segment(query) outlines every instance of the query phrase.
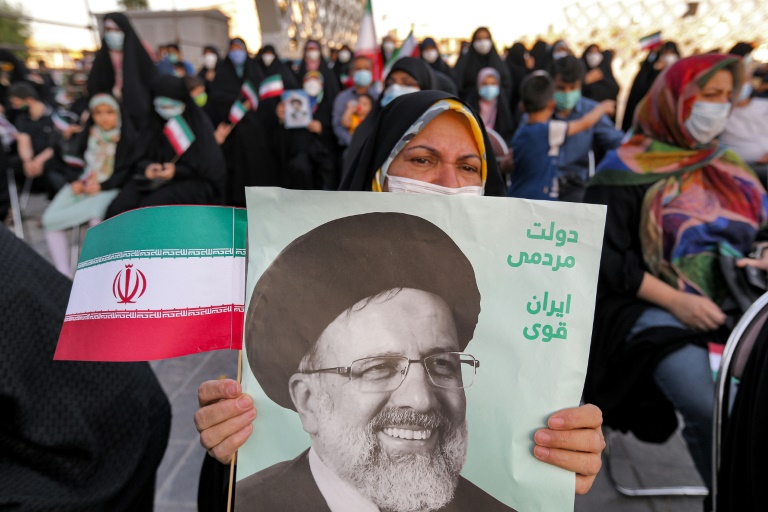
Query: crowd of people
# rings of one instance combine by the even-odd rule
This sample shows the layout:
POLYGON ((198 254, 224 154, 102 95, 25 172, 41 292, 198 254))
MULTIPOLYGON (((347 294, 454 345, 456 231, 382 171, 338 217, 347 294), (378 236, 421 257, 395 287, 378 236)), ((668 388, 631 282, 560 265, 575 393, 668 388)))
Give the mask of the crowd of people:
MULTIPOLYGON (((707 346, 724 342, 743 309, 734 297, 739 291, 722 270, 721 255, 735 257, 737 270, 749 266, 768 271, 766 181, 768 174, 768 71, 750 58, 754 46, 741 42, 727 52, 683 57, 672 41, 650 50, 630 89, 620 130, 617 126, 618 85, 611 68, 613 53, 592 44, 578 58, 566 41, 538 42, 529 49, 517 42, 500 55, 488 28, 478 28, 451 68, 432 38, 422 40, 417 57, 403 57, 389 64, 381 83, 375 80, 376 63, 344 46, 327 61, 319 41, 308 41, 298 64, 283 60, 272 45, 264 45, 253 57, 242 38, 232 38, 224 52, 208 45, 197 73, 175 44, 162 47, 154 60, 123 13, 105 16, 103 42, 87 72, 74 74, 71 85, 81 94, 61 99, 50 80, 35 79, 11 53, 2 53, 0 164, 14 173, 17 183, 31 179, 51 200, 42 220, 54 264, 63 275, 72 272, 66 229, 100 221, 137 207, 176 204, 221 204, 244 207, 246 186, 275 186, 298 189, 485 195, 604 204, 609 206, 585 399, 600 407, 608 424, 654 442, 666 439, 677 425, 676 411, 685 419, 684 436, 703 481, 711 484, 713 385, 707 346), (512 162, 481 154, 495 137, 509 144, 512 162), (428 141, 412 151, 404 152, 416 140, 428 141)), ((204 481, 218 485, 217 475, 252 431, 253 403, 234 381, 216 381, 201 385, 197 426, 208 453, 204 481)), ((584 406, 555 414, 535 438, 537 458, 577 473, 577 491, 588 491, 600 466, 602 413, 595 407, 584 406)), ((204 495, 209 510, 222 506, 221 487, 204 495)), ((394 53, 395 43, 388 36, 382 43, 383 63, 394 53)), ((0 219, 8 214, 8 191, 0 186, 0 219)))

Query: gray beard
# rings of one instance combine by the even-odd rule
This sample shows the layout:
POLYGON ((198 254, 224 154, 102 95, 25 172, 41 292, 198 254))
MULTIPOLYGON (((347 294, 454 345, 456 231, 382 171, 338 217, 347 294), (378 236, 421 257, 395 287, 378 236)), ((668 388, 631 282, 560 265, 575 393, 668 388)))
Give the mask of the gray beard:
POLYGON ((348 426, 340 416, 333 413, 333 406, 329 395, 321 391, 319 399, 320 428, 314 446, 320 457, 338 476, 348 482, 383 511, 392 512, 418 512, 438 510, 451 502, 465 461, 468 433, 466 421, 459 425, 453 425, 439 414, 421 414, 408 409, 387 408, 383 410, 363 429, 348 426), (440 436, 436 450, 432 453, 389 453, 381 447, 377 435, 383 425, 414 424, 434 429, 433 434, 440 436))

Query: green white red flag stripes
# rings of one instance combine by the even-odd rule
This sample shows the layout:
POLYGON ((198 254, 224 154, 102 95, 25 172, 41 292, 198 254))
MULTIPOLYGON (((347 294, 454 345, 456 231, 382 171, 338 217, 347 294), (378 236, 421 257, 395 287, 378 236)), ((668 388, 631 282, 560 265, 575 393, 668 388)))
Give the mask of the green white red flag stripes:
POLYGON ((661 31, 659 31, 641 38, 639 42, 640 46, 640 50, 651 50, 661 46, 662 42, 662 35, 661 31))
POLYGON ((414 57, 419 55, 417 50, 418 44, 413 33, 412 29, 403 43, 394 53, 390 59, 386 64, 383 72, 383 76, 386 77, 389 73, 392 67, 400 58, 407 57, 414 57))
POLYGON ((177 156, 182 155, 191 145, 195 141, 195 136, 183 116, 179 115, 173 117, 166 122, 163 132, 171 144, 177 156))
POLYGON ((88 231, 73 285, 65 318, 54 358, 59 360, 120 361, 142 361, 175 357, 204 351, 241 348, 244 314, 246 232, 246 214, 244 209, 206 206, 165 206, 131 211, 108 220, 88 231))
POLYGON ((229 121, 233 126, 240 122, 247 112, 247 110, 245 106, 240 100, 236 100, 233 104, 231 108, 228 117, 229 121))
POLYGON ((372 4, 371 0, 367 0, 359 28, 358 36, 355 51, 355 56, 363 56, 368 58, 372 61, 373 65, 372 73, 374 82, 382 80, 382 71, 381 54, 376 36, 374 20, 372 12, 372 4))
POLYGON ((261 100, 281 96, 284 91, 284 84, 280 74, 276 74, 268 77, 263 80, 259 88, 259 97, 261 100))
POLYGON ((245 80, 243 84, 241 89, 241 93, 245 99, 250 103, 250 109, 255 111, 258 107, 259 103, 259 99, 254 87, 249 80, 245 80))

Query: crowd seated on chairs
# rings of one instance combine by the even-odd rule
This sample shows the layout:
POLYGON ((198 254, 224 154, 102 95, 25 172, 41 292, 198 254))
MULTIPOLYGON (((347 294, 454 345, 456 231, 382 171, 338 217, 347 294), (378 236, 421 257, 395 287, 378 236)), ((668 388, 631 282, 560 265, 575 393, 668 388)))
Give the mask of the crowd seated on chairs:
MULTIPOLYGON (((60 272, 72 276, 72 257, 67 232, 137 207, 171 204, 244 204, 243 186, 285 186, 296 188, 371 190, 385 185, 372 179, 378 166, 360 170, 360 154, 378 158, 381 148, 369 140, 393 138, 397 104, 420 102, 428 89, 442 100, 461 94, 481 126, 492 129, 494 151, 505 177, 494 171, 484 189, 486 195, 505 195, 513 181, 511 145, 522 114, 520 106, 522 78, 534 72, 553 88, 544 121, 576 126, 595 105, 600 87, 615 98, 609 53, 592 44, 580 61, 562 41, 550 50, 540 40, 529 53, 517 45, 506 61, 498 54, 488 29, 479 28, 454 71, 442 60, 432 39, 424 41, 422 57, 404 57, 393 64, 378 96, 370 70, 377 68, 367 56, 348 57, 333 70, 315 40, 308 43, 299 67, 293 71, 268 44, 252 59, 242 38, 231 39, 227 53, 206 46, 197 79, 185 82, 177 74, 191 75, 188 63, 171 65, 181 53, 170 44, 173 56, 158 66, 125 15, 115 12, 105 17, 104 36, 92 67, 73 77, 67 102, 53 94, 54 80, 37 80, 14 55, 0 49, 0 162, 5 178, 0 186, 0 222, 12 211, 17 234, 22 234, 21 212, 30 192, 44 193, 51 202, 42 220, 53 261, 60 272), (301 88, 309 101, 311 122, 306 127, 286 127, 281 92, 301 88), (370 113, 351 131, 340 124, 345 111, 351 116, 360 100, 372 102, 370 113), (185 141, 169 136, 169 122, 178 128, 185 141)), ((749 510, 768 501, 761 463, 768 456, 767 411, 768 327, 761 327, 749 359, 741 358, 742 379, 726 429, 713 433, 713 411, 717 404, 710 354, 713 343, 722 345, 759 293, 761 273, 768 269, 768 198, 765 187, 768 165, 768 73, 749 73, 751 45, 733 47, 731 54, 698 55, 681 59, 676 44, 669 42, 650 52, 635 81, 624 120, 628 137, 604 114, 580 134, 566 127, 561 154, 546 153, 561 198, 609 205, 585 398, 601 408, 606 424, 650 442, 664 442, 678 427, 678 414, 684 419, 683 435, 704 484, 719 491, 714 504, 721 510, 749 510), (713 466, 713 434, 723 449, 713 466), (593 177, 595 152, 600 163, 593 177), (763 173, 759 180, 749 165, 763 173)))

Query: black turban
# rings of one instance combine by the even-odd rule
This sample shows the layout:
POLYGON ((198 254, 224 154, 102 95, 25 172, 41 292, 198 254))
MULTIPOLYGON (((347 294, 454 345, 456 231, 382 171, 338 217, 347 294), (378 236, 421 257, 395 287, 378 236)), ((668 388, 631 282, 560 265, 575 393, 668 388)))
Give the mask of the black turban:
POLYGON ((460 349, 464 350, 473 335, 480 311, 480 295, 471 263, 456 244, 444 231, 423 218, 401 213, 369 213, 342 218, 325 223, 296 239, 278 255, 257 282, 248 308, 245 325, 245 340, 250 368, 267 396, 283 407, 295 410, 288 388, 289 378, 297 372, 300 362, 327 327, 342 313, 362 300, 391 289, 410 288, 425 291, 441 297, 449 307, 455 323, 460 349))

